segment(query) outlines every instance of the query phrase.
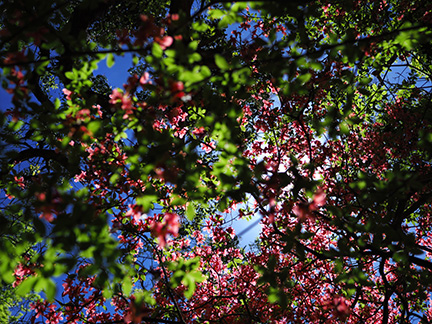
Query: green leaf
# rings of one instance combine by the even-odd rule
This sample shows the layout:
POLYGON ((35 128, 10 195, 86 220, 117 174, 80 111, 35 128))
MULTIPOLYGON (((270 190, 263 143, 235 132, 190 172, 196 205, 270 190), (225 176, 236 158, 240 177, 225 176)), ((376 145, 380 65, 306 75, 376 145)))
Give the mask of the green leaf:
POLYGON ((120 177, 121 176, 117 173, 114 173, 110 178, 109 182, 113 184, 116 184, 120 177))
POLYGON ((24 121, 20 120, 18 120, 18 121, 10 123, 9 126, 9 127, 11 130, 16 132, 17 131, 21 129, 24 125, 25 124, 24 121))
POLYGON ((184 205, 186 201, 185 200, 185 199, 177 195, 173 195, 171 198, 171 205, 175 206, 184 205))
POLYGON ((56 294, 56 286, 55 282, 51 279, 50 278, 45 281, 45 286, 43 289, 45 292, 47 300, 51 302, 55 300, 54 299, 56 294))
POLYGON ((197 53, 192 53, 194 54, 189 55, 188 60, 189 64, 193 64, 192 63, 201 61, 201 55, 197 53))
POLYGON ((188 288, 184 293, 185 297, 187 298, 191 298, 196 288, 196 283, 202 282, 206 279, 205 278, 201 273, 201 272, 194 270, 188 273, 187 273, 183 276, 182 283, 188 288))
POLYGON ((60 107, 61 103, 60 99, 58 98, 56 98, 54 102, 54 106, 56 110, 57 109, 60 107))
POLYGON ((248 3, 246 2, 236 2, 230 7, 231 11, 235 12, 239 12, 244 10, 248 7, 248 3))
POLYGON ((94 253, 96 250, 96 246, 90 246, 89 248, 84 250, 80 252, 80 256, 84 258, 90 259, 93 258, 94 254, 94 253))
POLYGON ((231 13, 229 14, 224 16, 218 23, 218 27, 222 29, 226 28, 230 25, 236 22, 236 18, 235 14, 231 13))
POLYGON ((90 132, 94 135, 96 135, 100 128, 101 128, 102 124, 102 122, 98 120, 95 120, 90 122, 87 127, 90 132))
POLYGON ((217 9, 213 9, 211 10, 210 10, 208 14, 210 19, 219 19, 225 15, 226 15, 226 12, 222 11, 224 10, 217 9))
POLYGON ((195 209, 192 203, 189 203, 186 208, 186 215, 189 220, 193 220, 195 216, 195 209))
POLYGON ((200 72, 202 77, 203 77, 203 79, 207 78, 211 76, 211 72, 209 68, 208 67, 208 66, 203 65, 205 66, 201 66, 200 72))
POLYGON ((114 65, 115 61, 114 56, 112 53, 108 53, 110 54, 107 54, 106 60, 106 64, 108 68, 110 68, 114 65))
POLYGON ((192 25, 192 29, 199 32, 203 32, 207 31, 210 27, 209 25, 202 21, 197 21, 199 22, 194 22, 192 25))
POLYGON ((73 71, 69 71, 65 73, 66 78, 71 79, 69 80, 73 80, 77 78, 77 73, 76 75, 73 71))
POLYGON ((392 257, 395 262, 406 263, 408 263, 409 260, 408 256, 404 250, 398 250, 400 251, 396 251, 393 255, 393 257, 392 257))
POLYGON ((360 80, 360 84, 363 85, 369 84, 372 80, 372 78, 370 77, 362 77, 360 80))
POLYGON ((310 80, 312 76, 310 73, 306 73, 301 75, 297 78, 298 82, 303 85, 304 84, 310 80))
POLYGON ((153 209, 153 204, 156 202, 158 197, 155 195, 145 195, 138 197, 136 200, 136 204, 142 206, 144 211, 144 212, 148 212, 152 207, 153 209))
POLYGON ((219 54, 215 54, 215 62, 218 67, 223 71, 228 70, 230 66, 229 65, 225 58, 219 54))
POLYGON ((39 279, 39 278, 35 276, 31 276, 26 279, 21 283, 18 286, 16 290, 16 294, 20 296, 24 296, 30 292, 32 290, 39 279))
POLYGON ((152 53, 154 57, 158 58, 162 58, 163 52, 162 48, 161 47, 158 43, 153 43, 152 49, 152 53))
POLYGON ((127 296, 129 296, 132 290, 132 280, 130 276, 126 276, 123 281, 122 284, 122 289, 123 293, 127 296))

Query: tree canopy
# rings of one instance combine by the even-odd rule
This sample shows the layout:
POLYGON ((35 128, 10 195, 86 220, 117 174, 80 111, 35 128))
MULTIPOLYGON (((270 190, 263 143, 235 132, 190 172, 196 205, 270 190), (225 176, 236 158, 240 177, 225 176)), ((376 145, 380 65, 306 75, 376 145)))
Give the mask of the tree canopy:
POLYGON ((0 1, 0 63, 3 101, 0 114, 0 323, 395 323, 432 323, 432 1, 417 0, 219 1, 92 0, 0 1), (239 239, 248 229, 236 234, 232 220, 259 218, 260 233, 253 244, 243 247, 239 239), (102 65, 114 70, 125 67, 117 61, 131 60, 122 88, 112 88, 109 75, 100 74, 102 65))

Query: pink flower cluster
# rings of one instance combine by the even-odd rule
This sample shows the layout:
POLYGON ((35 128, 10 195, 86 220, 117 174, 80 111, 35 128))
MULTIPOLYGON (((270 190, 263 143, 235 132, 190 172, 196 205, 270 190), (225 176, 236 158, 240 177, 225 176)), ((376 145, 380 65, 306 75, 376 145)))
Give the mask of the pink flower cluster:
POLYGON ((164 248, 167 243, 167 239, 168 235, 172 235, 175 237, 177 237, 180 226, 179 216, 174 213, 165 213, 163 218, 161 222, 156 220, 153 220, 150 225, 150 229, 153 236, 158 238, 159 247, 164 248))

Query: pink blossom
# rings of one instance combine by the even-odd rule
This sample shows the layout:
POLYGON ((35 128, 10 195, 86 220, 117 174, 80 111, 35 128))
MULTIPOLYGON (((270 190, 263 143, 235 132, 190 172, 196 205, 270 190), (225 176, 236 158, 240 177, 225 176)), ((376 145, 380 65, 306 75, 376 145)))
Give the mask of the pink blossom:
POLYGON ((74 180, 74 182, 78 182, 84 180, 86 177, 86 171, 82 170, 80 174, 79 175, 75 175, 74 180))
POLYGON ((174 134, 174 136, 179 137, 181 139, 183 139, 186 134, 188 129, 186 127, 184 128, 180 129, 182 130, 177 130, 174 134))
POLYGON ((22 176, 18 178, 17 176, 14 176, 14 179, 15 181, 21 189, 25 189, 24 177, 22 177, 22 176))
POLYGON ((205 133, 205 128, 201 126, 202 127, 196 128, 191 132, 196 136, 196 137, 200 139, 204 137, 205 133))
POLYGON ((309 209, 312 211, 313 211, 317 210, 320 207, 324 206, 326 202, 326 196, 325 192, 321 189, 319 189, 315 194, 313 197, 313 201, 311 204, 309 209))
POLYGON ((335 297, 331 300, 327 300, 324 304, 324 308, 327 309, 331 309, 334 316, 340 319, 341 320, 345 320, 349 315, 351 311, 348 301, 343 297, 335 297))
POLYGON ((73 92, 65 88, 62 90, 65 95, 66 95, 66 99, 69 100, 71 100, 71 96, 73 93, 73 92))
POLYGON ((150 76, 148 72, 144 72, 144 73, 141 77, 139 81, 141 85, 147 84, 151 84, 152 82, 150 80, 150 76))
POLYGON ((121 109, 125 111, 125 116, 124 114, 123 119, 126 119, 129 115, 133 113, 133 103, 130 97, 127 93, 125 94, 120 90, 115 88, 110 96, 110 104, 115 105, 119 104, 121 105, 121 109))
POLYGON ((163 50, 164 50, 170 46, 171 46, 173 42, 173 38, 170 36, 167 36, 163 37, 155 37, 155 42, 159 44, 162 49, 163 50))
POLYGON ((83 109, 79 110, 76 114, 76 119, 79 120, 83 121, 87 118, 90 117, 91 113, 89 109, 83 109))
POLYGON ((206 153, 210 153, 212 151, 216 148, 216 146, 214 142, 210 142, 208 143, 201 143, 201 147, 206 153))
POLYGON ((161 248, 165 247, 167 240, 167 236, 170 235, 177 236, 180 227, 179 216, 174 213, 165 213, 164 217, 162 222, 154 221, 150 226, 152 234, 158 238, 158 243, 161 248))
POLYGON ((170 87, 172 92, 178 92, 184 90, 184 86, 183 82, 179 81, 174 81, 176 82, 171 82, 171 83, 170 87))

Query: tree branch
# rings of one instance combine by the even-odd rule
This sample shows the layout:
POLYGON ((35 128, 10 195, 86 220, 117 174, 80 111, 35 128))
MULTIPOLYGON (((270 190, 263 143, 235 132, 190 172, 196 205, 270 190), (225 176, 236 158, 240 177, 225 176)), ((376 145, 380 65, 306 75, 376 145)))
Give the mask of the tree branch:
POLYGON ((17 156, 11 159, 11 163, 16 162, 20 163, 20 162, 34 158, 40 157, 46 160, 51 160, 55 161, 60 164, 66 168, 69 166, 69 162, 66 156, 53 150, 33 148, 29 148, 18 153, 17 156))

